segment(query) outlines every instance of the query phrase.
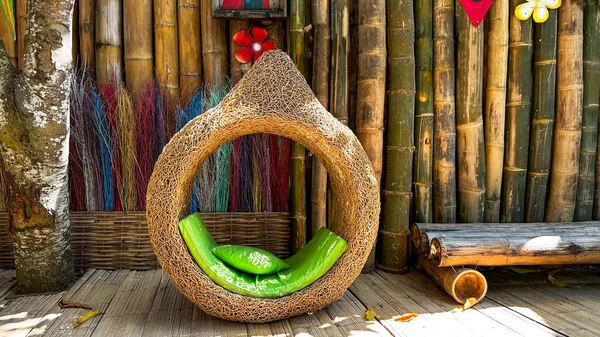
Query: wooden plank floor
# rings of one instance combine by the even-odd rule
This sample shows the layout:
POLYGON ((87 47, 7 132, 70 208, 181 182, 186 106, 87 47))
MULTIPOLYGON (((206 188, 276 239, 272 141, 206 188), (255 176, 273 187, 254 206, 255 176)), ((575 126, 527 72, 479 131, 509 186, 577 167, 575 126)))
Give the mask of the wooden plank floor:
POLYGON ((457 305, 426 277, 418 272, 396 275, 380 272, 360 276, 342 299, 322 311, 268 324, 248 324, 228 322, 206 315, 186 299, 160 270, 148 271, 122 271, 89 270, 68 290, 60 293, 31 296, 14 295, 15 275, 13 270, 0 270, 0 336, 142 336, 147 337, 186 336, 370 336, 600 336, 600 269, 571 269, 555 274, 556 278, 569 285, 564 289, 548 282, 546 273, 540 272, 523 274, 507 269, 496 269, 485 272, 490 287, 487 298, 473 308, 461 313, 451 313, 457 305), (60 309, 57 303, 61 298, 89 304, 103 313, 73 330, 73 324, 86 309, 60 309), (393 321, 396 316, 415 311, 419 316, 410 322, 405 323, 393 321), (365 321, 363 317, 367 308, 374 309, 378 313, 375 320, 365 321))

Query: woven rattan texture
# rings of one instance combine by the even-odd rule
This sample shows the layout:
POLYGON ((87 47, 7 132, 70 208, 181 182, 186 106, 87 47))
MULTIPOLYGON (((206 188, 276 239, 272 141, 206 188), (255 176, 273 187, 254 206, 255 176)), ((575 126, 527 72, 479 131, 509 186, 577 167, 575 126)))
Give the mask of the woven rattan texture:
POLYGON ((339 299, 359 274, 376 239, 380 207, 379 190, 369 159, 354 134, 324 109, 315 97, 303 77, 286 54, 278 50, 265 53, 219 105, 196 118, 177 133, 165 148, 156 165, 149 186, 147 200, 148 226, 156 255, 163 269, 182 293, 207 313, 224 319, 248 322, 267 322, 319 310, 339 299), (289 296, 276 299, 252 298, 233 293, 216 284, 202 272, 189 253, 177 227, 178 220, 187 215, 187 204, 196 174, 208 156, 227 142, 244 135, 261 132, 286 136, 303 144, 320 159, 329 172, 335 201, 333 207, 335 219, 331 229, 348 241, 348 249, 328 273, 308 287, 289 296))
MULTIPOLYGON (((155 269, 159 266, 150 241, 145 212, 70 212, 72 251, 75 268, 122 269, 142 270, 155 269)), ((220 244, 238 244, 252 246, 268 250, 281 257, 288 257, 290 253, 290 220, 289 213, 276 213, 203 213, 202 216, 216 241, 220 244)), ((13 244, 8 235, 8 213, 0 213, 0 268, 14 268, 13 244)))

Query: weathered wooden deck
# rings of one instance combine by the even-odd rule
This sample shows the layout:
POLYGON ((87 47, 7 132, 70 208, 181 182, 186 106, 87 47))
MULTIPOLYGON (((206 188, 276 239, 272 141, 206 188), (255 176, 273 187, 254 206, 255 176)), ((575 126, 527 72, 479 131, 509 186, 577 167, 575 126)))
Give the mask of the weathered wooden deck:
POLYGON ((570 286, 563 288, 550 284, 543 273, 519 274, 505 270, 495 270, 486 273, 490 286, 487 298, 473 308, 461 313, 450 313, 457 306, 426 277, 416 271, 403 275, 394 275, 381 272, 360 276, 342 300, 319 312, 269 324, 247 324, 227 322, 206 315, 184 298, 161 271, 122 271, 89 270, 67 291, 59 294, 19 297, 14 295, 14 270, 1 270, 0 275, 0 336, 239 336, 425 336, 600 336, 600 272, 586 271, 570 271, 557 274, 558 278, 570 286), (62 298, 89 304, 95 309, 103 311, 104 315, 95 317, 76 329, 72 326, 85 309, 60 309, 56 303, 62 298), (414 311, 420 315, 410 323, 394 322, 393 317, 414 311), (377 319, 365 322, 363 316, 367 307, 377 311, 377 319))

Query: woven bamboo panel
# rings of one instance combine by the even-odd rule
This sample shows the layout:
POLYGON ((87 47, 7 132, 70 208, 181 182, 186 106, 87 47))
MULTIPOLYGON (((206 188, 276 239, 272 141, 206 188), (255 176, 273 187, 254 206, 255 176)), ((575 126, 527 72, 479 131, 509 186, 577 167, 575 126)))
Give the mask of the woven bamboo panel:
MULTIPOLYGON (((135 269, 140 270, 153 269, 159 267, 155 257, 148 232, 145 212, 71 212, 71 234, 73 257, 76 268, 123 269, 135 269)), ((202 215, 208 229, 219 244, 241 244, 266 249, 281 257, 287 257, 290 253, 290 222, 288 213, 204 213, 202 215)), ((9 268, 14 267, 12 248, 12 242, 8 237, 8 213, 0 213, 0 268, 9 268)))

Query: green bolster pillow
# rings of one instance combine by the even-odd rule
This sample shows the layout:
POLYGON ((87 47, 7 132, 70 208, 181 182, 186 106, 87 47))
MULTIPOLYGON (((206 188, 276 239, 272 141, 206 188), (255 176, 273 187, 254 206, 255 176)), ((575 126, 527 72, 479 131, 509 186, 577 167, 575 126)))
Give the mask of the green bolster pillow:
POLYGON ((255 275, 240 271, 226 264, 215 256, 211 250, 217 245, 205 226, 199 214, 195 213, 179 221, 179 228, 183 238, 192 256, 204 273, 219 285, 233 292, 248 296, 262 298, 276 298, 289 295, 310 285, 326 273, 344 253, 347 247, 346 241, 326 228, 322 228, 299 252, 285 261, 291 268, 269 275, 255 275))
POLYGON ((247 273, 258 275, 266 275, 271 274, 288 269, 290 265, 280 259, 272 253, 258 248, 238 245, 223 245, 223 246, 212 247, 212 252, 222 261, 230 266, 247 273))

